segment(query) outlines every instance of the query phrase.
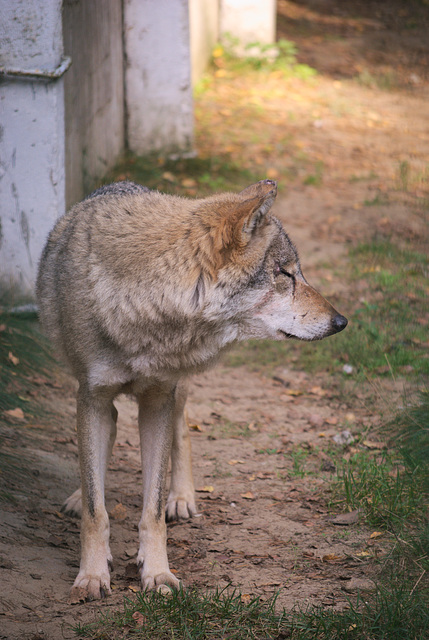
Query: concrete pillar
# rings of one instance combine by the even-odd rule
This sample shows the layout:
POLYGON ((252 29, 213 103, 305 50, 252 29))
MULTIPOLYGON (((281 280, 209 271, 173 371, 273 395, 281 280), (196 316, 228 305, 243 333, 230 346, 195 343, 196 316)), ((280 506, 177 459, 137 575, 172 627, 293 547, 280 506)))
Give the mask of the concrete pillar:
POLYGON ((124 101, 122 4, 120 0, 63 0, 63 33, 65 54, 72 58, 73 63, 65 78, 66 178, 66 203, 68 207, 89 193, 113 166, 124 149, 124 101))
POLYGON ((238 54, 245 54, 244 46, 251 43, 257 42, 263 44, 270 44, 275 42, 276 17, 276 0, 221 0, 220 23, 220 35, 228 33, 234 38, 238 38, 242 47, 238 46, 236 50, 238 54))
POLYGON ((64 145, 64 94, 63 75, 70 62, 63 59, 61 17, 61 0, 0 0, 0 253, 0 289, 16 289, 25 294, 32 294, 39 257, 47 236, 56 219, 65 209, 64 145))
POLYGON ((193 142, 193 109, 191 83, 188 0, 124 0, 124 32, 126 59, 125 67, 125 84, 127 119, 127 141, 129 149, 138 154, 147 154, 153 151, 182 154, 192 150, 193 142))
POLYGON ((191 61, 192 77, 193 86, 200 79, 206 69, 211 57, 212 51, 219 39, 219 0, 189 0, 190 28, 191 61))

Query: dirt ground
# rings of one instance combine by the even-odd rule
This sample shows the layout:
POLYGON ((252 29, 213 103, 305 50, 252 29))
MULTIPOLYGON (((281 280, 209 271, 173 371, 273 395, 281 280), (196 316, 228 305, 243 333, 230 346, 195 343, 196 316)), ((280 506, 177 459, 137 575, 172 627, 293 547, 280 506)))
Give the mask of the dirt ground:
MULTIPOLYGON (((384 410, 400 392, 401 381, 357 388, 343 376, 312 375, 300 370, 299 361, 268 371, 255 371, 252 365, 233 369, 223 364, 193 380, 188 404, 199 515, 190 521, 168 525, 169 564, 187 586, 202 588, 231 585, 241 588, 242 594, 268 596, 281 589, 278 603, 287 607, 308 603, 341 609, 358 585, 369 588, 388 545, 383 537, 370 538, 372 531, 356 518, 334 520, 328 510, 326 489, 335 469, 328 454, 319 452, 320 444, 336 446, 332 438, 346 427, 375 435, 384 410)), ((343 64, 364 65, 375 75, 386 64, 398 69, 399 85, 387 91, 354 83, 340 90, 368 112, 366 136, 346 115, 333 126, 327 121, 313 128, 307 137, 334 166, 321 187, 297 183, 275 204, 275 211, 298 246, 306 278, 328 297, 350 297, 350 310, 357 293, 341 277, 349 242, 371 237, 378 230, 421 243, 427 229, 424 211, 415 201, 426 194, 395 192, 391 187, 399 161, 406 159, 429 168, 428 75, 428 44, 422 40, 421 26, 429 11, 425 3, 402 3, 403 20, 400 24, 386 8, 392 3, 349 3, 366 13, 357 32, 339 1, 333 2, 279 2, 281 35, 296 40, 305 59, 323 72, 318 88, 328 96, 338 78, 348 77, 343 64), (378 178, 350 181, 343 176, 368 174, 376 169, 378 178), (344 39, 322 37, 324 30, 335 29, 344 39), (336 170, 342 159, 342 147, 352 151, 344 155, 342 172, 336 170), (363 205, 384 193, 371 207, 363 205), (386 50, 396 54, 386 60, 386 50), (382 5, 376 16, 374 4, 382 5)), ((115 568, 112 575, 113 594, 106 601, 69 606, 68 593, 79 566, 79 522, 60 513, 61 502, 78 486, 78 472, 73 381, 61 372, 56 385, 40 380, 40 394, 48 409, 62 416, 60 422, 2 424, 5 448, 26 463, 13 480, 13 501, 3 504, 0 525, 0 638, 41 640, 74 637, 70 625, 90 620, 100 611, 112 610, 139 589, 136 564, 137 526, 141 505, 139 452, 135 405, 126 398, 119 399, 119 430, 107 482, 107 503, 111 518, 111 539, 115 568)))

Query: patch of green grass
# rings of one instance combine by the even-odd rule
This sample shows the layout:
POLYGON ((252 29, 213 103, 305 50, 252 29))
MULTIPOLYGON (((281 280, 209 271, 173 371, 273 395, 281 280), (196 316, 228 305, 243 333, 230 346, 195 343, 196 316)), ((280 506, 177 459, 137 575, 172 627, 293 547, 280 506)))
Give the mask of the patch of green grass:
POLYGON ((308 608, 295 611, 290 622, 290 634, 282 637, 289 637, 293 640, 359 640, 425 640, 429 631, 429 610, 427 606, 427 600, 419 593, 411 593, 409 582, 404 580, 391 588, 378 587, 375 593, 365 597, 358 596, 356 602, 349 598, 349 608, 339 613, 325 608, 308 608))
POLYGON ((385 454, 381 460, 366 452, 359 452, 352 456, 346 465, 339 469, 336 492, 342 494, 342 500, 351 510, 358 509, 364 509, 367 522, 373 526, 385 528, 391 530, 397 530, 404 521, 421 517, 425 498, 422 489, 422 478, 419 470, 406 468, 401 459, 395 456, 385 454))
POLYGON ((360 637, 379 638, 425 638, 429 632, 429 523, 427 519, 427 511, 429 492, 429 390, 424 390, 385 427, 385 436, 389 435, 393 448, 381 458, 364 452, 356 453, 339 472, 333 488, 337 501, 339 496, 349 509, 362 509, 368 525, 387 530, 391 533, 392 546, 383 564, 376 593, 355 610, 351 605, 351 612, 357 615, 353 624, 360 637), (363 636, 358 620, 362 614, 376 612, 377 627, 372 631, 373 635, 363 636))
POLYGON ((349 256, 348 273, 341 275, 351 281, 351 293, 346 300, 333 300, 335 306, 349 318, 349 325, 344 331, 319 342, 309 343, 294 341, 283 342, 263 341, 252 341, 238 345, 225 357, 229 365, 249 365, 254 368, 282 366, 287 361, 299 360, 300 366, 312 370, 324 370, 330 372, 341 372, 344 364, 349 363, 353 368, 353 375, 401 375, 408 378, 429 374, 429 354, 427 332, 424 319, 427 313, 427 278, 429 270, 428 257, 413 250, 400 248, 388 240, 376 240, 352 249, 349 256))
POLYGON ((168 640, 177 639, 202 640, 226 638, 232 640, 279 639, 284 616, 275 614, 275 598, 263 603, 256 597, 247 601, 236 591, 229 592, 225 590, 205 594, 190 590, 180 590, 167 597, 154 593, 139 593, 134 601, 125 599, 123 611, 103 616, 96 623, 76 626, 75 630, 77 637, 98 640, 122 638, 124 627, 137 639, 168 640))
POLYGON ((160 157, 156 155, 136 156, 128 152, 117 165, 114 170, 105 177, 103 183, 107 184, 112 181, 127 179, 160 191, 171 194, 202 197, 217 191, 235 191, 261 179, 261 176, 239 166, 232 162, 227 156, 221 157, 199 158, 201 157, 172 159, 160 157))
POLYGON ((429 390, 422 390, 414 401, 409 402, 406 397, 407 405, 395 420, 400 429, 397 442, 399 447, 400 452, 408 469, 421 475, 426 493, 429 493, 429 450, 429 390))
POLYGON ((32 381, 34 377, 51 376, 50 372, 55 362, 47 339, 40 332, 36 318, 34 314, 22 315, 15 315, 7 313, 1 313, 0 321, 0 414, 6 410, 20 408, 27 413, 37 411, 38 404, 35 399, 29 392, 39 388, 32 381))
POLYGON ((347 463, 340 468, 334 488, 334 495, 347 505, 351 510, 362 509, 369 524, 396 532, 401 532, 412 523, 417 524, 425 522, 427 516, 426 512, 429 493, 429 391, 422 391, 410 407, 402 410, 395 419, 386 426, 385 434, 394 445, 394 449, 378 455, 365 451, 360 451, 354 454, 347 463))
POLYGON ((123 609, 100 617, 94 623, 80 624, 73 628, 77 637, 95 640, 118 640, 128 634, 137 639, 166 640, 212 640, 216 639, 241 640, 347 640, 354 638, 373 640, 425 640, 429 631, 429 611, 427 603, 418 590, 412 592, 408 581, 401 580, 390 589, 379 586, 374 594, 364 598, 349 599, 349 607, 340 612, 320 607, 296 608, 291 612, 275 610, 276 596, 264 602, 259 597, 251 598, 243 596, 238 592, 219 591, 203 593, 192 590, 174 592, 168 597, 155 593, 142 593, 137 595, 135 600, 125 599, 123 609))
POLYGON ((213 63, 215 67, 237 73, 244 73, 250 70, 257 71, 280 71, 287 77, 294 77, 305 81, 317 76, 317 71, 308 65, 299 63, 296 57, 298 50, 294 42, 282 38, 274 44, 264 44, 257 41, 250 43, 243 47, 238 39, 233 37, 229 33, 224 33, 222 43, 215 47, 213 55, 213 63))
POLYGON ((36 382, 42 378, 49 380, 52 376, 52 370, 56 368, 47 340, 40 332, 34 313, 22 314, 15 314, 3 312, 0 316, 0 500, 12 503, 16 502, 16 483, 26 486, 31 482, 28 463, 23 455, 19 455, 9 450, 11 441, 22 435, 22 424, 27 425, 32 419, 47 415, 46 409, 43 405, 43 400, 39 398, 40 387, 36 382), (6 413, 10 411, 15 412, 15 416, 6 413))
POLYGON ((291 459, 292 463, 292 469, 288 471, 290 475, 294 477, 298 477, 302 478, 310 473, 306 470, 305 465, 309 453, 300 448, 299 448, 285 455, 285 457, 291 459))

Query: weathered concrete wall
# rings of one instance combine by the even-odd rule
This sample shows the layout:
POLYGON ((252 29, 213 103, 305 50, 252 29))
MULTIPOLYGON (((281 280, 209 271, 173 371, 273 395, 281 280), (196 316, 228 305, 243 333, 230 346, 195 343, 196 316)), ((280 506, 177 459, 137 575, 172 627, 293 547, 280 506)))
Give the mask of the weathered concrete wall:
POLYGON ((68 206, 79 200, 93 188, 98 180, 111 168, 124 148, 124 91, 122 25, 122 5, 120 0, 64 0, 63 11, 64 50, 72 59, 72 65, 65 77, 66 159, 66 202, 68 206))
POLYGON ((193 86, 200 79, 207 67, 214 47, 219 38, 219 22, 220 18, 219 5, 219 0, 189 0, 190 32, 191 60, 192 82, 193 86))
POLYGON ((258 42, 262 44, 272 44, 275 40, 276 14, 276 0, 221 0, 220 29, 220 34, 229 33, 234 37, 239 39, 244 46, 253 42, 258 42))
POLYGON ((58 215, 62 214, 65 208, 64 155, 64 124, 63 79, 52 80, 18 77, 14 72, 33 71, 52 71, 60 64, 62 56, 61 0, 24 0, 12 3, 8 0, 0 0, 0 65, 12 73, 0 79, 0 287, 5 288, 17 288, 24 293, 32 292, 39 257, 49 231, 58 215))
POLYGON ((49 69, 58 63, 63 52, 61 26, 61 0, 0 0, 0 65, 10 67, 49 69))
POLYGON ((129 148, 136 153, 145 154, 151 151, 174 152, 184 153, 191 150, 193 145, 193 110, 191 82, 189 35, 189 13, 187 0, 124 0, 124 32, 126 55, 127 140, 129 148))

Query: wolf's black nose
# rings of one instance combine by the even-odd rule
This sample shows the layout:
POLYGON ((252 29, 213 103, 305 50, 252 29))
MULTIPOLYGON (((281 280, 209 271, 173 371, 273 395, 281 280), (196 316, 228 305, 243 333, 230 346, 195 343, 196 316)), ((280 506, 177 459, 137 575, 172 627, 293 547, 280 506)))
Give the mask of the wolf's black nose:
POLYGON ((332 323, 334 328, 336 332, 339 332, 343 330, 347 326, 348 322, 347 318, 346 318, 340 314, 338 314, 333 318, 332 323))

